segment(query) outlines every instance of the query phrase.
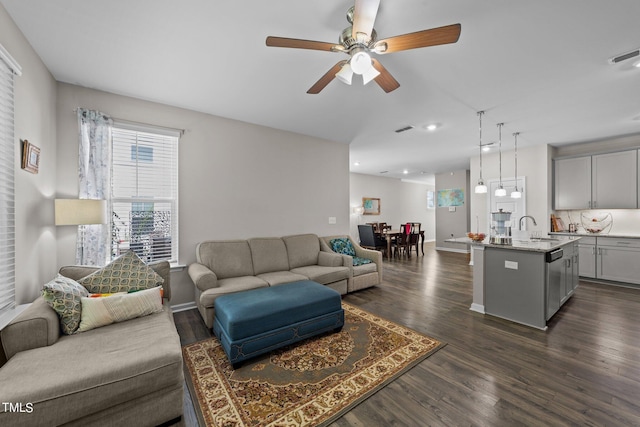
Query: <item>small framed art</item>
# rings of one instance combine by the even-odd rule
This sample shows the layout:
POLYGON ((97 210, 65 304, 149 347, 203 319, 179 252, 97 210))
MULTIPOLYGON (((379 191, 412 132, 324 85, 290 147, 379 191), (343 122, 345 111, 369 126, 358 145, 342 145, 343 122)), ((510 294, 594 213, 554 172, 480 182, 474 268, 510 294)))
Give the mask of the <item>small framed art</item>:
POLYGON ((22 140, 22 163, 21 167, 25 170, 32 173, 37 174, 39 169, 40 152, 40 148, 32 144, 27 140, 22 140))

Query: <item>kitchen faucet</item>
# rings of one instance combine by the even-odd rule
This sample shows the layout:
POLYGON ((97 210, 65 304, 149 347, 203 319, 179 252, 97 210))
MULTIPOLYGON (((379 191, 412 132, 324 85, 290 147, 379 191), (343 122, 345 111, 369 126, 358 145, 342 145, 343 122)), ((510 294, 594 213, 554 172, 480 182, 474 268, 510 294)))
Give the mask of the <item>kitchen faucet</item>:
POLYGON ((538 226, 537 225, 536 221, 534 217, 529 215, 524 215, 526 216, 522 216, 519 220, 519 230, 522 230, 522 220, 526 218, 530 218, 532 221, 534 226, 538 226))

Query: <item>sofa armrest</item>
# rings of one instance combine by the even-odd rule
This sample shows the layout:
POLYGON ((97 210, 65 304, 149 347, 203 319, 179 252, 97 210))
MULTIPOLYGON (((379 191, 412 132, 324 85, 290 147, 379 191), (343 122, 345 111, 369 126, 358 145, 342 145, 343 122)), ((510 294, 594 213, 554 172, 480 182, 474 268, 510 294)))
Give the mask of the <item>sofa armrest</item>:
POLYGON ((334 267, 346 265, 343 260, 341 255, 334 252, 328 252, 320 251, 318 257, 318 265, 323 266, 327 266, 334 267))
POLYGON ((58 316, 54 310, 48 305, 42 297, 38 297, 34 302, 4 328, 0 333, 2 345, 7 359, 8 360, 19 352, 54 344, 58 339, 60 335, 60 321, 58 316))
POLYGON ((362 248, 362 247, 354 243, 353 243, 356 254, 356 256, 363 258, 369 259, 378 265, 378 270, 381 271, 382 261, 382 252, 374 250, 362 248))
POLYGON ((194 283, 196 287, 202 291, 209 289, 218 287, 217 277, 215 273, 203 264, 197 263, 191 263, 188 268, 188 273, 191 279, 194 283))

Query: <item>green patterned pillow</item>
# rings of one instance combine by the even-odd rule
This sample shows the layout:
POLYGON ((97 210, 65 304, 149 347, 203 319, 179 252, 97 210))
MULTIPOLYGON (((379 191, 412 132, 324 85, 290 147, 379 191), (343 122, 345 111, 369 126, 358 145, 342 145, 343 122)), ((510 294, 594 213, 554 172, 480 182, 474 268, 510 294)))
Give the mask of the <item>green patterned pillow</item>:
POLYGON ((44 285, 42 292, 44 299, 56 312, 60 319, 62 333, 69 335, 75 333, 80 324, 82 307, 80 298, 89 296, 89 292, 81 285, 75 281, 62 275, 58 274, 56 278, 44 285))
POLYGON ((371 263, 372 262, 370 259, 354 256, 353 259, 353 266, 357 266, 371 263))
POLYGON ((346 255, 355 256, 355 250, 349 238, 335 238, 330 241, 331 247, 333 251, 337 253, 346 255))
POLYGON ((142 261, 133 251, 129 251, 116 259, 106 266, 83 278, 78 281, 81 285, 85 286, 90 293, 105 293, 128 292, 134 290, 140 290, 152 288, 162 284, 165 280, 142 261))
POLYGON ((356 257, 355 250, 349 238, 335 238, 330 241, 331 247, 334 252, 341 254, 348 255, 353 257, 353 266, 357 266, 367 264, 373 262, 369 259, 360 257, 356 257))

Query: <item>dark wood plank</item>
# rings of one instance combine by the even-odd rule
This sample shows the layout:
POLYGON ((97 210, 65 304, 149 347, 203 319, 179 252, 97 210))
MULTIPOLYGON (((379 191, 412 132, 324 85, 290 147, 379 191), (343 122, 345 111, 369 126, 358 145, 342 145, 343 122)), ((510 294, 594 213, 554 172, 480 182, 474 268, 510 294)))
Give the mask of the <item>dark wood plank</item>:
MULTIPOLYGON (((445 347, 334 422, 332 427, 405 425, 462 426, 520 426, 543 425, 619 426, 640 425, 640 316, 640 290, 586 282, 582 280, 575 294, 551 320, 547 332, 469 311, 472 300, 472 269, 465 254, 435 251, 433 244, 425 244, 425 255, 384 261, 384 279, 381 285, 344 296, 345 301, 448 343, 445 347)), ((196 310, 175 313, 176 325, 184 345, 211 336, 196 310)), ((193 406, 186 392, 184 406, 192 412, 193 406)), ((198 425, 190 415, 184 419, 187 426, 198 425)))

